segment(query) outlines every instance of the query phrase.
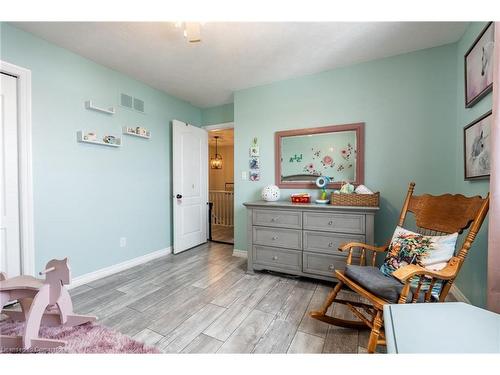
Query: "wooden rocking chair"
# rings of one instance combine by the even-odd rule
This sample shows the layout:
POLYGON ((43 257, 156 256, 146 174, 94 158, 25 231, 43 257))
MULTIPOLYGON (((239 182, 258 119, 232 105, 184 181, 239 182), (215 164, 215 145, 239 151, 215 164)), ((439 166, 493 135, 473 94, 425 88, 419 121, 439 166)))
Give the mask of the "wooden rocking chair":
POLYGON ((338 251, 348 251, 346 271, 335 271, 338 282, 328 296, 321 310, 310 312, 310 317, 335 325, 348 328, 370 328, 371 332, 368 343, 368 353, 374 353, 378 345, 385 345, 385 338, 383 328, 383 308, 384 304, 444 301, 487 214, 489 206, 489 193, 484 199, 479 196, 469 197, 448 194, 437 196, 426 194, 418 196, 413 195, 415 183, 411 182, 400 216, 398 225, 403 227, 408 211, 414 215, 418 232, 424 235, 443 235, 457 232, 461 233, 466 229, 471 227, 461 247, 441 271, 431 271, 417 265, 407 265, 396 270, 391 277, 384 276, 375 266, 377 253, 387 252, 388 245, 379 247, 358 243, 348 243, 341 246, 338 251), (359 320, 352 321, 326 315, 329 308, 334 302, 346 305, 359 320), (337 295, 344 285, 371 303, 366 303, 337 299, 337 295), (443 283, 437 300, 431 295, 432 287, 439 281, 443 283), (425 278, 430 279, 430 288, 421 297, 420 290, 425 278), (359 266, 351 266, 355 249, 359 249, 359 266), (419 277, 419 284, 415 289, 410 287, 410 280, 415 276, 419 277), (371 266, 366 266, 366 260, 371 256, 371 266), (356 281, 350 276, 357 272, 356 281))

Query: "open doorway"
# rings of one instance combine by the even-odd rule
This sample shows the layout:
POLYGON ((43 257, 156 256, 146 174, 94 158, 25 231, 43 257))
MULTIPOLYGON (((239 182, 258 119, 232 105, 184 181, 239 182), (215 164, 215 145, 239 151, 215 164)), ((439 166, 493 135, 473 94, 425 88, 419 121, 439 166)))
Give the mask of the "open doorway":
POLYGON ((225 127, 212 130, 208 129, 209 155, 209 210, 210 214, 209 231, 209 240, 224 243, 234 244, 234 128, 226 126, 225 127))

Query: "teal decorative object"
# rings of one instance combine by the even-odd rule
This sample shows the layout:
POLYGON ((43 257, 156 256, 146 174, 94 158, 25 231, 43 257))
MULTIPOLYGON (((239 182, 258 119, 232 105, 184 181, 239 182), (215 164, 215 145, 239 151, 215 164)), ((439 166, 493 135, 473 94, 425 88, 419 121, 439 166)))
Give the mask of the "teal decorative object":
POLYGON ((330 182, 330 178, 326 176, 321 176, 316 179, 316 185, 317 187, 322 189, 322 192, 320 197, 320 201, 328 201, 327 196, 326 188, 327 186, 330 182))
POLYGON ((330 201, 326 193, 326 188, 330 182, 330 178, 326 176, 319 176, 316 180, 316 186, 320 188, 322 190, 321 192, 320 199, 316 199, 316 203, 320 203, 324 204, 329 202, 330 201))

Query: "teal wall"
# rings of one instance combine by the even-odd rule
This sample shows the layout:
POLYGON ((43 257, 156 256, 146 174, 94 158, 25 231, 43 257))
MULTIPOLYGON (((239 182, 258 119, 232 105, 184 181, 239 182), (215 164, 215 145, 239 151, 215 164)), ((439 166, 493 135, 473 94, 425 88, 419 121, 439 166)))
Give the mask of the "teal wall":
MULTIPOLYGON (((234 103, 201 110, 189 104, 4 23, 0 23, 0 59, 32 70, 33 84, 33 154, 36 266, 39 270, 49 258, 70 256, 75 276, 171 246, 171 173, 170 124, 174 117, 200 126, 235 121, 235 162, 235 177, 248 170, 248 148, 254 136, 258 138, 261 149, 261 182, 235 180, 236 248, 246 249, 246 220, 242 203, 258 199, 263 186, 274 183, 274 131, 364 121, 366 126, 365 184, 382 193, 382 205, 376 221, 376 241, 382 244, 392 233, 408 182, 417 181, 417 192, 441 193, 450 191, 484 195, 488 190, 488 181, 463 181, 462 130, 464 126, 491 108, 491 94, 470 109, 465 109, 463 103, 463 55, 485 23, 472 23, 458 43, 379 60, 236 92, 234 103), (75 140, 77 129, 119 133, 121 126, 139 123, 153 130, 151 141, 125 137, 121 149, 78 144, 75 140), (117 106, 120 91, 145 99, 147 113, 143 115, 117 106), (82 103, 89 98, 105 105, 115 105, 117 112, 113 117, 85 110, 82 103), (119 248, 119 237, 127 237, 127 247, 119 248)), ((458 286, 474 304, 485 305, 487 236, 485 224, 457 282, 458 286)), ((285 200, 293 190, 281 190, 285 200)))
POLYGON ((204 126, 225 123, 234 121, 234 107, 233 103, 202 109, 202 123, 204 126))
MULTIPOLYGON (((470 24, 463 36, 457 44, 457 52, 456 56, 457 64, 456 78, 457 90, 457 120, 455 126, 455 142, 456 146, 455 157, 456 166, 455 191, 467 195, 480 195, 485 196, 489 190, 489 180, 464 181, 463 150, 463 127, 492 109, 492 92, 485 97, 471 108, 467 109, 464 104, 464 55, 487 23, 478 22, 470 24)), ((457 285, 473 304, 481 306, 486 306, 487 266, 487 232, 488 220, 483 226, 469 254, 457 281, 457 285)))
POLYGON ((50 258, 69 256, 74 277, 164 248, 171 246, 171 145, 171 119, 179 119, 201 126, 201 112, 198 108, 112 70, 104 67, 2 22, 0 26, 1 36, 0 59, 32 70, 33 152, 33 172, 36 269, 41 269, 50 258), (152 130, 152 140, 123 137, 123 146, 119 149, 76 143, 76 131, 80 129, 120 133, 121 126, 140 124, 152 130), (140 114, 117 106, 121 91, 145 100, 146 115, 140 114), (84 109, 84 100, 93 99, 99 104, 116 106, 117 113, 111 116, 84 109), (127 247, 119 248, 119 237, 127 237, 127 247))
MULTIPOLYGON (((455 179, 456 117, 456 45, 453 44, 369 62, 317 74, 235 92, 235 150, 241 150, 235 154, 235 176, 241 176, 241 171, 248 170, 248 149, 254 136, 258 138, 261 155, 261 182, 243 181, 236 177, 235 196, 235 246, 239 249, 246 249, 246 220, 243 202, 259 199, 261 188, 274 182, 274 132, 281 130, 360 122, 366 122, 365 163, 365 184, 382 195, 381 209, 376 218, 376 242, 382 244, 392 235, 409 181, 416 181, 416 192, 444 193, 451 190, 455 179)), ((282 190, 283 198, 287 199, 292 190, 282 190)))
MULTIPOLYGON (((246 220, 243 202, 257 200, 263 187, 274 182, 274 131, 357 122, 366 122, 365 184, 382 193, 381 209, 376 218, 376 243, 382 244, 393 233, 408 181, 417 182, 416 193, 427 192, 436 194, 448 192, 485 196, 489 189, 489 180, 475 181, 463 181, 463 127, 491 109, 492 97, 491 93, 470 109, 464 108, 464 55, 486 23, 471 23, 461 39, 457 43, 342 68, 322 73, 235 92, 235 150, 243 150, 235 154, 235 176, 248 169, 248 149, 254 137, 258 137, 261 153, 261 182, 243 181, 237 178, 235 182, 235 248, 246 249, 246 220)), ((486 220, 457 281, 457 285, 473 304, 483 307, 486 303, 487 253, 487 224, 486 220)), ((282 197, 286 199, 296 190, 282 190, 282 197)))

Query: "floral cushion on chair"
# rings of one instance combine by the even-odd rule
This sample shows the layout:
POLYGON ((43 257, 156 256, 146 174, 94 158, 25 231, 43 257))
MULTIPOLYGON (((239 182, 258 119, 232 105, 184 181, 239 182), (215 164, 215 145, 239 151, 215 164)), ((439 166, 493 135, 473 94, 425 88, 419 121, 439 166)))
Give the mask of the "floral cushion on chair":
MULTIPOLYGON (((458 236, 458 233, 441 236, 428 236, 410 231, 398 226, 395 231, 388 249, 387 255, 380 269, 385 275, 389 276, 396 270, 401 267, 411 264, 416 264, 421 266, 430 270, 440 270, 444 268, 449 260, 453 257, 458 236)), ((441 282, 436 282, 433 288, 432 294, 438 298, 442 284, 441 282)), ((429 290, 430 280, 426 280, 421 287, 421 291, 429 290)), ((416 288, 419 281, 419 277, 414 277, 411 281, 412 287, 416 288)))

